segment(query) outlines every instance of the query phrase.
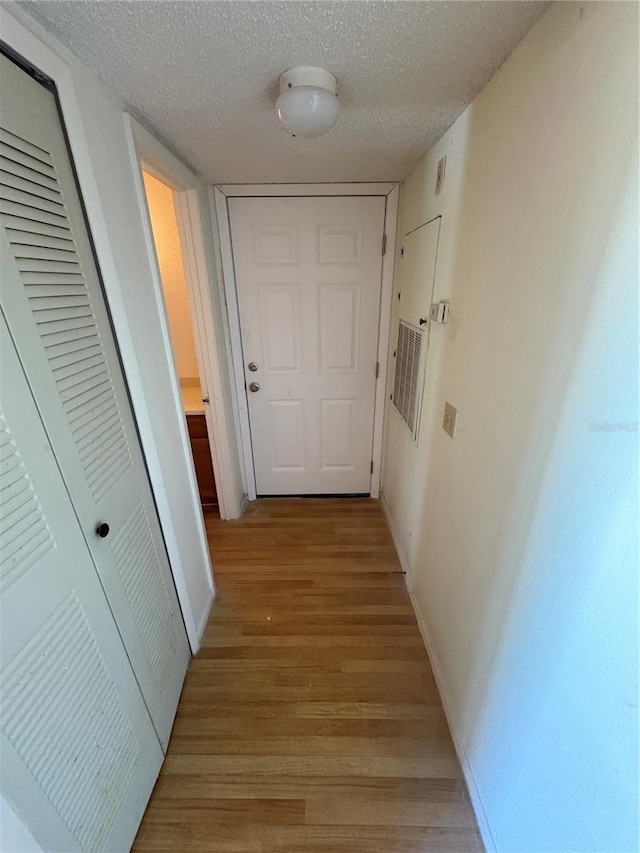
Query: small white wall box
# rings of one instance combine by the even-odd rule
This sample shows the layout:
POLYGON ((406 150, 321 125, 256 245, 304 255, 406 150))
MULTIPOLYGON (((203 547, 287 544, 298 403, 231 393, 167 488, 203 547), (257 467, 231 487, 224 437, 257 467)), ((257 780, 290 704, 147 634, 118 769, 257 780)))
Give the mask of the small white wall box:
POLYGON ((450 307, 448 303, 443 301, 435 303, 431 303, 429 317, 431 321, 441 324, 444 324, 448 322, 450 307))

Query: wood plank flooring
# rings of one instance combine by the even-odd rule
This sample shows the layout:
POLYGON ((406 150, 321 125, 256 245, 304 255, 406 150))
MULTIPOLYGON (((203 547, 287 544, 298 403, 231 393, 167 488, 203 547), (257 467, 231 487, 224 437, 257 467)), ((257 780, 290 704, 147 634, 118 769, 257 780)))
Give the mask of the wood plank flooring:
POLYGON ((185 684, 167 756, 133 850, 223 853, 469 853, 483 850, 435 683, 380 504, 366 499, 255 501, 240 522, 222 522, 213 516, 206 518, 217 583, 217 597, 200 652, 193 660, 185 684))

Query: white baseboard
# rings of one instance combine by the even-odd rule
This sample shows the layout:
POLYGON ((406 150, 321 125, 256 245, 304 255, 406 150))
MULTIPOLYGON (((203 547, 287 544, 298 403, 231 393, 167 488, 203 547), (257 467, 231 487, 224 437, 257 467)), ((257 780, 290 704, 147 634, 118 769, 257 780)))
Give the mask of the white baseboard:
POLYGON ((387 503, 383 492, 381 491, 379 499, 383 510, 388 527, 390 531, 396 552, 403 572, 408 576, 410 575, 410 569, 408 557, 405 553, 398 534, 395 528, 389 507, 387 503))
POLYGON ((485 849, 489 853, 497 853, 497 849, 469 760, 456 727, 453 721, 450 702, 444 684, 431 638, 426 623, 422 617, 410 583, 409 576, 406 575, 406 584, 418 625, 429 659, 457 755, 461 766, 471 802, 485 849))
POLYGON ((409 561, 394 525, 389 507, 385 500, 384 493, 380 493, 380 500, 399 560, 405 575, 405 582, 419 628, 429 659, 457 754, 463 773, 486 853, 497 853, 497 849, 469 760, 454 722, 448 697, 432 641, 426 623, 421 614, 411 586, 412 573, 409 561))
POLYGON ((192 647, 192 653, 195 655, 199 650, 215 597, 215 590, 211 588, 202 615, 197 627, 198 647, 194 649, 192 647))

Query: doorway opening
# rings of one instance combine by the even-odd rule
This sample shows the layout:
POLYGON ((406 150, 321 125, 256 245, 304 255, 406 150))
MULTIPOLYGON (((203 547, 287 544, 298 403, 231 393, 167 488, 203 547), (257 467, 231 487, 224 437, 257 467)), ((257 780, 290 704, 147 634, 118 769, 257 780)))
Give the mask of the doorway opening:
POLYGON ((195 321, 188 290, 178 224, 175 208, 173 189, 145 168, 142 168, 144 187, 158 263, 170 335, 175 368, 179 382, 183 409, 187 424, 192 455, 201 504, 205 513, 219 515, 217 489, 213 465, 212 450, 207 429, 203 391, 204 384, 200 375, 197 336, 194 332, 195 321))

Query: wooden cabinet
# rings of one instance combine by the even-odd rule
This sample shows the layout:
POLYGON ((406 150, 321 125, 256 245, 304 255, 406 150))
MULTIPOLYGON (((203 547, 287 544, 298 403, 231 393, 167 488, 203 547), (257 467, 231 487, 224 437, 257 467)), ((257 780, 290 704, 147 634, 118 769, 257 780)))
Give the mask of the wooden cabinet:
POLYGON ((187 414, 187 421, 195 470, 199 488, 200 498, 202 505, 217 505, 218 502, 210 449, 205 418, 204 414, 187 414))

